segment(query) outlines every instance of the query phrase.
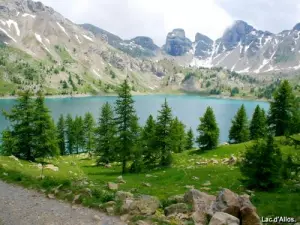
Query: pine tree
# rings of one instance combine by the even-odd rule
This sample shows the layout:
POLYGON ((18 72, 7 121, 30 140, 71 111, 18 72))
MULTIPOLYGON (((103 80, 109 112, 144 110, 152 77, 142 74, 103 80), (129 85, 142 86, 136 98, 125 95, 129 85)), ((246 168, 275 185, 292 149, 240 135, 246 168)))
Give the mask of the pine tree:
POLYGON ((116 144, 116 126, 115 126, 113 110, 111 106, 107 101, 102 107, 101 110, 100 116, 96 130, 96 145, 95 152, 98 157, 97 162, 98 166, 100 162, 103 162, 107 164, 111 162, 116 159, 116 154, 115 150, 116 144))
POLYGON ((131 151, 132 157, 132 163, 130 168, 130 172, 133 173, 137 173, 142 171, 143 167, 143 160, 141 146, 141 132, 142 130, 138 122, 138 117, 135 115, 134 115, 131 121, 130 127, 131 125, 131 131, 133 135, 133 140, 134 138, 135 142, 131 151))
POLYGON ((197 129, 199 133, 199 137, 197 138, 197 142, 200 148, 204 150, 210 150, 216 148, 218 144, 220 131, 219 130, 213 110, 211 107, 208 107, 203 117, 200 118, 200 124, 197 129))
POLYGON ((7 140, 10 143, 6 142, 5 144, 13 144, 13 153, 16 157, 27 160, 34 160, 33 147, 33 142, 34 130, 33 126, 34 108, 34 103, 32 99, 32 94, 29 90, 19 94, 19 99, 18 97, 17 102, 13 107, 10 113, 6 112, 3 112, 4 116, 10 121, 11 128, 11 132, 5 132, 3 141, 7 140))
POLYGON ((60 154, 62 155, 66 155, 67 151, 66 153, 66 131, 65 122, 63 114, 61 114, 58 121, 57 126, 57 133, 58 145, 60 150, 60 154))
POLYGON ((0 155, 10 156, 11 155, 18 155, 15 153, 19 152, 15 150, 17 150, 15 145, 15 141, 16 141, 11 130, 9 129, 4 129, 6 130, 2 131, 2 140, 1 138, 2 143, 1 148, 0 155))
POLYGON ((79 152, 83 150, 85 145, 84 135, 83 120, 81 116, 76 116, 73 123, 74 138, 74 142, 76 153, 79 154, 79 152))
POLYGON ((94 118, 92 114, 88 112, 88 113, 85 114, 84 119, 83 126, 84 144, 85 145, 84 147, 87 152, 91 155, 91 152, 94 150, 95 146, 95 122, 94 118))
POLYGON ((66 118, 66 132, 67 144, 67 148, 68 154, 72 154, 74 153, 75 143, 74 124, 73 126, 74 122, 72 117, 69 113, 66 118))
POLYGON ((33 119, 33 123, 32 125, 34 130, 33 143, 33 147, 34 151, 33 154, 35 158, 43 158, 49 156, 54 156, 59 154, 57 135, 55 124, 50 114, 50 110, 48 108, 45 104, 45 100, 44 96, 40 90, 35 101, 35 109, 33 119))
POLYGON ((229 132, 229 136, 230 142, 237 143, 245 142, 249 140, 249 134, 248 121, 246 111, 244 106, 243 104, 240 108, 232 121, 232 125, 229 132))
POLYGON ((258 106, 260 105, 257 105, 253 114, 251 122, 249 127, 250 131, 250 139, 253 140, 260 138, 264 138, 266 136, 267 132, 267 123, 265 113, 265 111, 258 106))
POLYGON ((282 181, 282 177, 281 170, 283 163, 282 155, 280 149, 276 145, 272 136, 269 134, 267 141, 263 140, 258 141, 252 146, 247 149, 240 165, 241 172, 245 178, 244 181, 246 185, 250 188, 259 188, 264 190, 268 190, 276 187, 280 185, 282 181))
POLYGON ((299 123, 300 119, 299 112, 299 103, 296 99, 293 93, 292 88, 287 80, 284 80, 280 85, 273 95, 273 101, 270 102, 270 107, 268 120, 269 124, 274 130, 276 136, 279 136, 291 134, 298 132, 299 123))
POLYGON ((194 134, 192 128, 190 128, 187 133, 186 149, 189 150, 193 148, 194 144, 194 134))
POLYGON ((127 163, 131 158, 131 154, 134 148, 136 141, 136 136, 133 120, 137 119, 136 118, 136 113, 134 107, 134 101, 130 92, 131 89, 126 79, 118 91, 118 98, 116 101, 115 111, 116 115, 115 121, 117 128, 117 151, 119 156, 122 163, 122 173, 126 173, 127 163))
POLYGON ((186 142, 185 126, 182 122, 181 123, 177 117, 172 121, 171 126, 170 134, 169 139, 170 137, 171 150, 176 153, 179 153, 185 150, 186 142))
POLYGON ((160 165, 163 166, 170 166, 172 162, 172 158, 171 151, 172 151, 171 146, 170 134, 171 130, 172 118, 172 113, 171 109, 168 105, 166 98, 165 101, 160 111, 159 112, 157 119, 156 133, 157 141, 157 147, 160 152, 161 157, 160 161, 160 165))
POLYGON ((158 163, 157 161, 159 158, 159 152, 157 149, 156 126, 156 122, 151 114, 148 118, 144 127, 141 134, 141 143, 143 151, 143 160, 145 167, 150 168, 154 167, 158 163))

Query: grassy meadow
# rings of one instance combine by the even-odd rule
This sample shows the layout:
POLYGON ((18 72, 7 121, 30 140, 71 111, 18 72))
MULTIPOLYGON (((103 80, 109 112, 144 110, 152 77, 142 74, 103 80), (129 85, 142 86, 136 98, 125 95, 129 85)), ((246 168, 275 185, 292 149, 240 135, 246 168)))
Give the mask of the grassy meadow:
MULTIPOLYGON (((123 179, 127 182, 119 185, 119 190, 129 191, 135 194, 147 194, 156 196, 161 200, 163 204, 168 204, 167 198, 174 195, 185 193, 189 188, 194 187, 205 192, 216 195, 221 188, 228 188, 239 194, 247 192, 240 181, 241 175, 238 166, 225 165, 220 162, 222 159, 229 158, 233 153, 237 158, 241 155, 247 146, 251 145, 251 142, 241 144, 220 146, 215 150, 205 152, 201 152, 194 150, 176 154, 173 155, 174 162, 171 168, 158 169, 150 172, 137 174, 124 174, 123 179), (207 160, 210 162, 206 165, 199 165, 199 162, 207 160), (218 160, 218 164, 211 162, 213 160, 218 160)), ((114 193, 107 189, 107 182, 117 182, 121 173, 121 166, 117 163, 112 164, 112 168, 96 167, 94 158, 88 158, 86 154, 66 156, 51 159, 47 159, 47 163, 51 163, 59 168, 59 171, 53 171, 49 169, 43 169, 44 180, 40 178, 42 171, 39 164, 15 159, 10 157, 0 156, 0 179, 43 191, 47 194, 52 193, 58 198, 72 201, 76 195, 80 194, 80 203, 88 206, 97 207, 101 204, 108 201, 113 200, 114 193)), ((296 188, 295 184, 300 182, 300 177, 297 181, 288 181, 280 188, 273 191, 266 192, 254 191, 251 198, 252 201, 256 207, 260 216, 299 216, 300 208, 300 188, 296 188)), ((300 154, 300 149, 295 149, 294 146, 284 145, 285 138, 276 138, 277 142, 280 146, 282 152, 285 157, 291 153, 296 153, 300 154)))

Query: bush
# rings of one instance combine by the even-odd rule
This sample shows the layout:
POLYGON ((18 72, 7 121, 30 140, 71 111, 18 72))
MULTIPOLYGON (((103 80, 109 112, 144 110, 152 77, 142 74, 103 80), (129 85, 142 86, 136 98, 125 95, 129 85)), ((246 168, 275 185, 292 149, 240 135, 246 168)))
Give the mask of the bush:
POLYGON ((247 149, 240 165, 241 174, 246 178, 242 180, 248 188, 256 188, 260 189, 265 190, 271 189, 280 186, 283 180, 282 173, 282 169, 283 161, 281 151, 275 143, 273 137, 270 135, 267 140, 262 140, 258 141, 252 146, 247 149))

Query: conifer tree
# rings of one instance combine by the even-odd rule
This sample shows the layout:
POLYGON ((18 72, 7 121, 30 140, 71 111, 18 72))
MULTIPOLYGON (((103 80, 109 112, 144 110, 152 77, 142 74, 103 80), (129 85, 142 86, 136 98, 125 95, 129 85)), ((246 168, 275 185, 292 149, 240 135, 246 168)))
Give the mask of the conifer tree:
POLYGON ((2 143, 0 153, 0 155, 10 156, 11 155, 17 155, 18 151, 15 150, 18 150, 14 147, 16 147, 15 142, 16 141, 11 130, 8 128, 3 131, 2 132, 2 137, 1 139, 2 143))
POLYGON ((132 152, 136 143, 136 134, 135 123, 133 122, 136 118, 136 113, 134 107, 134 101, 130 92, 131 89, 126 79, 118 91, 118 98, 116 101, 115 112, 116 114, 115 121, 117 128, 117 149, 118 155, 122 164, 122 173, 126 173, 127 163, 131 158, 132 152))
POLYGON ((4 145, 8 146, 13 145, 13 150, 11 153, 15 155, 16 157, 27 160, 34 160, 33 147, 33 142, 34 130, 33 126, 34 112, 34 103, 32 99, 32 93, 29 91, 24 91, 26 92, 20 93, 16 103, 13 107, 10 113, 6 112, 3 112, 4 116, 10 121, 11 131, 7 131, 3 133, 3 137, 4 145))
POLYGON ((74 139, 74 143, 76 152, 78 155, 80 151, 82 151, 85 145, 84 134, 83 120, 81 116, 76 116, 73 123, 74 139))
POLYGON ((282 180, 282 170, 283 161, 281 152, 277 145, 275 144, 272 136, 268 135, 267 141, 263 140, 259 140, 252 146, 247 149, 240 165, 241 172, 244 177, 244 181, 246 185, 250 188, 257 188, 267 190, 277 187, 281 184, 282 180))
POLYGON ((101 162, 108 164, 116 159, 116 154, 117 154, 115 150, 116 146, 116 128, 114 120, 114 115, 113 110, 111 106, 107 101, 102 107, 96 130, 96 145, 95 149, 97 157, 97 162, 98 166, 101 162))
POLYGON ((170 140, 171 150, 176 153, 179 153, 185 150, 186 144, 186 139, 185 126, 177 117, 172 121, 171 125, 170 136, 169 135, 170 140))
POLYGON ((33 143, 33 150, 34 150, 33 154, 34 158, 43 158, 49 156, 54 156, 59 154, 57 135, 55 124, 50 114, 50 110, 48 108, 45 104, 45 99, 43 93, 40 91, 35 101, 35 109, 33 118, 33 122, 32 126, 34 130, 33 143))
POLYGON ((60 154, 62 155, 66 155, 66 133, 65 120, 63 114, 61 114, 57 123, 57 133, 58 145, 60 150, 60 154))
POLYGON ((189 150, 193 148, 194 144, 194 134, 192 128, 190 128, 187 133, 186 149, 189 150))
POLYGON ((90 156, 95 147, 95 121, 93 116, 91 113, 87 112, 84 117, 83 126, 84 143, 84 147, 87 152, 88 152, 90 156))
POLYGON ((268 121, 270 125, 274 131, 276 136, 289 135, 298 132, 299 126, 300 117, 299 110, 300 112, 299 103, 295 97, 293 93, 292 88, 287 80, 283 80, 273 95, 273 101, 270 102, 270 107, 268 121))
POLYGON ((150 168, 154 167, 158 163, 157 161, 159 158, 159 151, 158 151, 156 146, 157 142, 156 133, 156 122, 153 117, 154 116, 150 115, 147 120, 145 125, 141 133, 141 142, 143 153, 143 160, 145 167, 150 168))
POLYGON ((170 134, 171 130, 172 118, 172 114, 171 109, 168 105, 166 98, 165 101, 162 106, 161 110, 159 112, 157 119, 156 133, 157 141, 157 148, 160 152, 160 165, 163 166, 170 166, 172 162, 172 158, 171 151, 172 151, 171 146, 170 134))
POLYGON ((134 115, 131 121, 130 127, 131 125, 131 131, 133 135, 133 139, 135 140, 134 146, 133 144, 131 152, 132 163, 130 168, 130 172, 133 173, 137 173, 142 171, 143 167, 143 162, 141 146, 141 132, 142 130, 138 122, 138 117, 135 115, 134 115))
POLYGON ((248 121, 246 111, 244 106, 243 104, 240 108, 232 121, 232 125, 229 132, 229 136, 230 142, 234 143, 238 143, 245 142, 249 140, 249 132, 248 121))
POLYGON ((67 144, 67 148, 68 154, 72 154, 74 153, 75 143, 74 125, 74 122, 72 117, 69 113, 66 118, 66 132, 67 144))
POLYGON ((211 107, 208 107, 203 117, 200 118, 200 124, 197 129, 199 133, 199 137, 197 138, 197 142, 200 148, 204 150, 210 150, 216 148, 218 144, 220 131, 219 130, 213 110, 211 107))
POLYGON ((265 114, 264 110, 259 107, 259 105, 257 105, 253 114, 251 122, 249 127, 250 131, 250 139, 253 140, 260 138, 264 138, 267 134, 267 123, 265 114))

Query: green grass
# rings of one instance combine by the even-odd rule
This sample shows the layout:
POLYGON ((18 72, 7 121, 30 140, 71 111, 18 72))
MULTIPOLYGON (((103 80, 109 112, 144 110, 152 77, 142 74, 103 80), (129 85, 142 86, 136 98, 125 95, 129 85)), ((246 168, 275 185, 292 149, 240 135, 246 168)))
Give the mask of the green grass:
MULTIPOLYGON (((174 154, 174 163, 172 168, 158 169, 147 173, 133 174, 127 174, 122 177, 127 183, 120 185, 120 190, 129 191, 135 194, 147 194, 156 196, 164 202, 170 196, 187 192, 186 185, 192 185, 197 189, 201 189, 203 183, 207 181, 211 181, 210 190, 204 192, 216 195, 221 188, 228 188, 237 193, 245 193, 245 189, 240 181, 241 175, 238 167, 219 164, 197 165, 196 162, 206 159, 219 159, 228 158, 232 154, 239 156, 251 142, 242 144, 222 146, 215 150, 206 152, 192 151, 188 151, 178 154, 174 154), (145 182, 151 184, 151 187, 147 187, 142 184, 145 182), (151 173, 151 177, 145 175, 151 173), (198 180, 193 179, 196 176, 198 180)), ((77 155, 79 156, 67 156, 49 160, 53 164, 59 167, 59 172, 55 172, 50 170, 45 170, 44 175, 47 177, 43 180, 35 178, 42 173, 34 163, 20 161, 20 163, 8 157, 0 156, 0 178, 9 182, 19 183, 23 186, 40 189, 45 189, 47 193, 52 191, 54 188, 63 183, 62 192, 56 195, 60 198, 68 200, 72 200, 77 193, 81 193, 84 188, 88 187, 92 189, 93 197, 83 196, 81 200, 85 206, 96 206, 113 198, 113 193, 106 190, 107 181, 116 182, 121 173, 121 167, 116 163, 113 164, 112 168, 96 167, 94 159, 85 158, 85 156, 77 155), (81 179, 86 179, 90 182, 84 186, 80 187, 73 185, 81 179), (72 195, 68 196, 67 194, 71 189, 72 195), (8 172, 8 176, 3 175, 8 172)), ((280 215, 291 216, 299 216, 300 208, 300 190, 295 190, 293 182, 290 181, 285 183, 283 187, 273 191, 265 192, 256 191, 251 200, 257 208, 260 216, 276 216, 280 215)), ((284 156, 293 153, 300 152, 299 150, 295 150, 293 146, 284 145, 284 138, 278 138, 277 141, 280 145, 284 156)))

